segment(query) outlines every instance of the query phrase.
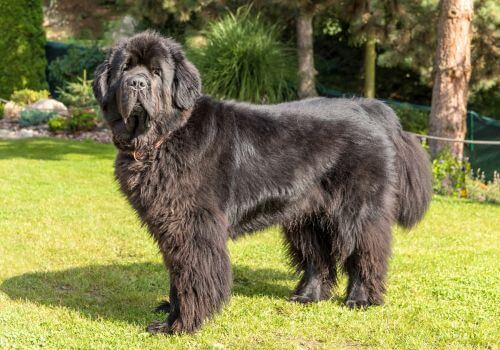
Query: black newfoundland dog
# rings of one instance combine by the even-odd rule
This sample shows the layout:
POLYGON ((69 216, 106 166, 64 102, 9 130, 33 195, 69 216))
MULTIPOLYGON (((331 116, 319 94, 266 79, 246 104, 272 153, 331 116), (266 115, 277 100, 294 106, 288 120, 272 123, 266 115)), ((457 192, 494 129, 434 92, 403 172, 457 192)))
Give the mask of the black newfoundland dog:
POLYGON ((305 303, 329 299, 336 282, 338 265, 348 274, 349 279, 345 304, 352 308, 382 303, 391 241, 391 226, 396 223, 409 228, 422 218, 432 197, 428 157, 416 139, 403 131, 395 113, 380 101, 365 99, 339 99, 317 98, 275 105, 259 105, 215 100, 201 94, 201 81, 197 70, 185 57, 178 43, 152 32, 144 32, 117 44, 97 70, 92 88, 113 133, 113 140, 118 150, 115 173, 122 190, 157 242, 170 275, 170 302, 160 305, 158 309, 170 313, 165 321, 154 323, 147 328, 151 333, 194 332, 229 299, 231 284, 231 266, 226 243, 228 239, 280 223, 292 263, 303 274, 290 300, 305 303))

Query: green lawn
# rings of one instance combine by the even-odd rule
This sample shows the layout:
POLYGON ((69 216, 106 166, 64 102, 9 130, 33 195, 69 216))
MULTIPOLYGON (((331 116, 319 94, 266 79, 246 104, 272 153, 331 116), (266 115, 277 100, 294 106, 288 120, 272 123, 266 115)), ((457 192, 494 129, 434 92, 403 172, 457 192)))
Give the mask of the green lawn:
POLYGON ((333 300, 312 305, 298 305, 285 300, 298 280, 288 267, 278 229, 273 229, 229 243, 235 279, 231 302, 197 334, 178 336, 151 336, 144 331, 147 324, 160 317, 150 311, 166 296, 168 283, 158 250, 119 192, 112 176, 114 152, 113 146, 84 142, 39 139, 18 141, 0 141, 0 349, 21 348, 80 349, 286 349, 389 348, 422 349, 437 348, 498 348, 500 309, 500 206, 439 197, 435 199, 425 220, 411 232, 396 230, 385 306, 352 312, 341 304, 346 279, 342 280, 333 300))

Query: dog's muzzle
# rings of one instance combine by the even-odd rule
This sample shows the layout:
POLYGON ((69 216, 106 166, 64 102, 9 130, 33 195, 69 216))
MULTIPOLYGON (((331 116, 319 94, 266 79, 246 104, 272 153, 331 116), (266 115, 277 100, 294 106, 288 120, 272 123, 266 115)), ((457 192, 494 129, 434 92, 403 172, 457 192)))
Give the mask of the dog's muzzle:
POLYGON ((143 106, 138 103, 133 108, 129 116, 125 121, 126 127, 127 125, 127 130, 132 134, 130 135, 136 136, 146 131, 149 127, 150 122, 150 118, 147 112, 143 106))

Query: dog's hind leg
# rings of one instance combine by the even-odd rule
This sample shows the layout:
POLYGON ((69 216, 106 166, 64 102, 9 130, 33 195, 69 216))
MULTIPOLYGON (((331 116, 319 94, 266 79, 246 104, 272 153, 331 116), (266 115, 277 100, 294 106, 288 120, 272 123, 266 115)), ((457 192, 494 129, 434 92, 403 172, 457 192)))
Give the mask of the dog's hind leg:
POLYGON ((370 305, 378 305, 383 303, 383 298, 385 291, 385 281, 390 253, 391 230, 390 225, 386 220, 381 219, 376 222, 365 225, 364 232, 360 235, 353 253, 344 261, 344 268, 347 273, 349 278, 345 303, 350 308, 366 307, 370 305))
POLYGON ((336 282, 336 273, 335 262, 332 262, 330 257, 331 241, 330 237, 326 235, 319 222, 309 218, 285 225, 284 231, 287 247, 293 264, 299 272, 302 272, 301 279, 290 298, 291 301, 306 303, 329 299, 331 296, 331 290, 336 282))

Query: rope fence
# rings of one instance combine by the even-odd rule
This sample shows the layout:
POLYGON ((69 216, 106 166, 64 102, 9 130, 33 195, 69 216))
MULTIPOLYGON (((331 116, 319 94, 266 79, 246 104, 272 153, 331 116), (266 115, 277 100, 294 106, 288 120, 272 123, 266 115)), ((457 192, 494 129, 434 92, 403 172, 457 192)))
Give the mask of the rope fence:
POLYGON ((452 142, 469 144, 473 144, 494 145, 500 145, 500 141, 496 141, 490 140, 492 141, 484 140, 470 140, 454 139, 442 137, 434 136, 419 134, 411 132, 407 132, 414 135, 423 140, 428 139, 437 140, 439 141, 452 142))

